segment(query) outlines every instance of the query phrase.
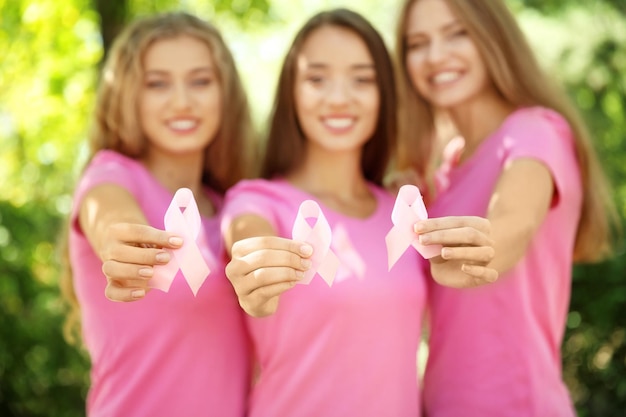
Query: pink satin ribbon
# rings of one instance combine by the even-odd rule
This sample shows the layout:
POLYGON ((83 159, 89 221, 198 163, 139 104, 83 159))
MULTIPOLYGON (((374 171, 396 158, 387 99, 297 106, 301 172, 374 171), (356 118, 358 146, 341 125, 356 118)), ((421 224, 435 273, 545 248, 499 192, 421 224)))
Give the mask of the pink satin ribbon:
POLYGON ((348 278, 351 276, 356 276, 362 280, 366 271, 366 267, 365 263, 353 245, 350 239, 347 231, 343 225, 339 224, 332 230, 333 240, 331 247, 336 253, 339 258, 341 264, 336 280, 340 280, 348 278))
POLYGON ((399 190, 392 213, 391 218, 394 225, 385 238, 388 252, 388 266, 389 271, 409 246, 413 246, 423 257, 428 259, 441 254, 442 245, 422 245, 419 241, 418 236, 414 231, 413 226, 419 220, 428 218, 428 214, 424 205, 422 196, 418 188, 413 185, 404 185, 399 190))
POLYGON ((331 287, 339 265, 339 261, 337 257, 330 248, 332 237, 331 229, 318 204, 312 200, 304 200, 300 206, 292 230, 292 239, 305 242, 309 244, 313 247, 313 255, 309 258, 313 264, 310 269, 305 271, 304 278, 297 283, 305 284, 309 284, 316 273, 331 287), (306 218, 314 218, 315 222, 312 227, 307 221, 306 218))
POLYGON ((154 274, 149 283, 151 287, 168 292, 170 287, 178 272, 180 270, 195 296, 211 271, 206 260, 212 257, 208 250, 202 253, 199 247, 208 248, 202 227, 201 218, 192 191, 186 188, 181 188, 175 194, 164 216, 164 222, 165 230, 174 233, 182 238, 184 242, 180 248, 172 250, 166 249, 171 254, 171 259, 166 265, 158 265, 154 267, 154 274))

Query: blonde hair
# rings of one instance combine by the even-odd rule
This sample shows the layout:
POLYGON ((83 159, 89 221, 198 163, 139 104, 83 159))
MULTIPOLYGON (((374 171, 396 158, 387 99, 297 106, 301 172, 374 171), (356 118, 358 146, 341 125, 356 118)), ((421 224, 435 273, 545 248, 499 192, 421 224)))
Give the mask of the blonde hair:
MULTIPOLYGON (((541 68, 524 34, 510 11, 502 0, 445 0, 454 14, 463 24, 479 50, 495 87, 501 96, 515 107, 540 106, 552 109, 562 115, 568 122, 575 138, 575 145, 583 188, 583 201, 574 250, 574 260, 579 262, 596 261, 604 258, 612 253, 612 230, 619 230, 619 217, 613 201, 609 184, 602 170, 587 129, 577 109, 573 106, 565 92, 554 83, 541 68)), ((435 110, 412 86, 406 67, 406 38, 408 14, 411 7, 420 0, 406 0, 402 9, 396 35, 396 53, 399 91, 401 98, 401 144, 399 148, 399 168, 414 167, 420 174, 424 174, 432 157, 432 144, 437 132, 435 110)))
MULTIPOLYGON (((222 194, 231 186, 243 178, 256 174, 252 122, 246 95, 232 55, 219 32, 213 25, 185 12, 176 12, 157 15, 136 20, 126 27, 114 41, 102 71, 94 113, 94 124, 90 133, 90 158, 101 149, 111 149, 133 158, 140 158, 146 150, 147 139, 139 123, 137 103, 143 81, 143 58, 149 47, 160 40, 189 36, 204 42, 210 50, 216 66, 222 90, 222 118, 218 132, 206 151, 202 182, 222 194)), ((61 244, 63 248, 62 259, 64 267, 60 284, 62 295, 69 306, 64 331, 67 341, 74 343, 79 339, 80 310, 74 291, 67 247, 67 236, 63 236, 61 244)))

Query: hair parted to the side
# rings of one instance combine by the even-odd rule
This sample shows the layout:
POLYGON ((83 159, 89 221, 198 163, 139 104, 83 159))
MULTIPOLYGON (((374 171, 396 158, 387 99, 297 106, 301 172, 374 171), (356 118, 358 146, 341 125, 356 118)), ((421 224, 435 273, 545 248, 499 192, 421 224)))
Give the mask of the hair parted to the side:
MULTIPOLYGON (((137 103, 143 83, 143 58, 149 47, 158 41, 187 36, 203 41, 210 50, 216 67, 222 90, 222 118, 216 137, 206 149, 203 183, 221 194, 241 179, 256 174, 255 147, 252 122, 247 98, 232 55, 219 32, 212 24, 185 12, 171 12, 138 19, 130 23, 115 39, 102 70, 90 135, 90 151, 89 160, 100 150, 106 149, 113 150, 133 158, 140 158, 146 150, 147 139, 140 126, 137 103)), ((74 290, 68 250, 68 223, 59 242, 63 268, 60 281, 61 293, 68 307, 64 329, 66 340, 76 345, 80 339, 80 310, 74 290)))
MULTIPOLYGON (((468 32, 484 60, 489 74, 499 94, 515 107, 542 106, 558 112, 568 121, 574 136, 583 187, 583 206, 578 228, 573 259, 578 262, 596 261, 611 255, 613 248, 613 231, 620 231, 620 221, 612 198, 610 185, 602 169, 585 123, 565 92, 540 66, 521 28, 503 0, 445 0, 452 11, 468 32)), ((401 95, 401 143, 399 147, 399 168, 415 167, 422 174, 427 166, 436 132, 435 117, 436 111, 412 86, 406 63, 407 46, 406 37, 409 11, 418 0, 406 0, 402 8, 396 35, 396 54, 399 91, 401 95)))
POLYGON ((380 96, 380 106, 376 128, 373 135, 364 147, 361 165, 366 179, 380 185, 396 143, 397 128, 396 97, 396 89, 392 62, 384 41, 378 32, 364 17, 348 9, 339 8, 318 13, 309 19, 296 35, 285 57, 278 81, 272 115, 270 119, 266 150, 263 160, 261 174, 265 179, 286 174, 296 167, 304 157, 306 138, 300 126, 296 112, 295 99, 295 85, 298 57, 306 40, 316 30, 323 27, 336 27, 349 30, 363 39, 374 62, 376 81, 380 96))

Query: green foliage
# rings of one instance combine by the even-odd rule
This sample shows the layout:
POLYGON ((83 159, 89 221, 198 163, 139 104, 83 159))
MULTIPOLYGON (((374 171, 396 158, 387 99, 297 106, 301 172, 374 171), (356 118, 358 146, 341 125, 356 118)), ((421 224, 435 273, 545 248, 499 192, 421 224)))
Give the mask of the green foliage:
POLYGON ((88 364, 87 359, 78 351, 67 347, 61 333, 63 310, 58 296, 57 281, 58 267, 55 244, 60 219, 58 213, 41 208, 47 205, 37 199, 19 208, 7 202, 0 202, 0 292, 2 299, 0 306, 0 396, 0 416, 42 416, 77 417, 84 414, 84 395, 88 381, 86 371, 88 364))
MULTIPOLYGON (((84 398, 88 383, 88 361, 82 352, 66 344, 60 335, 64 311, 58 292, 59 266, 56 244, 60 226, 68 212, 76 173, 83 160, 81 149, 87 131, 98 66, 104 51, 100 23, 106 23, 95 7, 110 4, 105 0, 0 0, 0 267, 0 416, 84 416, 84 398)), ((532 26, 530 32, 554 34, 550 42, 540 39, 547 65, 567 83, 568 89, 588 121, 602 162, 615 187, 615 196, 622 218, 626 219, 626 20, 626 5, 623 0, 595 0, 583 3, 573 0, 508 0, 532 26)), ((581 417, 620 416, 626 408, 626 241, 615 259, 600 264, 576 266, 571 307, 563 349, 565 374, 581 417)), ((281 42, 288 38, 283 25, 313 11, 311 2, 292 0, 185 0, 128 0, 123 9, 126 19, 143 14, 182 8, 218 22, 242 63, 242 74, 252 80, 248 85, 256 112, 262 111, 268 83, 257 74, 262 58, 273 63, 282 57, 281 42), (260 55, 246 56, 252 50, 242 47, 273 30, 280 34, 256 50, 260 55)), ((390 6, 375 9, 377 3, 363 0, 352 2, 376 23, 390 6)), ((330 0, 319 1, 327 6, 338 5, 330 0)), ((386 34, 387 25, 378 25, 386 34)))

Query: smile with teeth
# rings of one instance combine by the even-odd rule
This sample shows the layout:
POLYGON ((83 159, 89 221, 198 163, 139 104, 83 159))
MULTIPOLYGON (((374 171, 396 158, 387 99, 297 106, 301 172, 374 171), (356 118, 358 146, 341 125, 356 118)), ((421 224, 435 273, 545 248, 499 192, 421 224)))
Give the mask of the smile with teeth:
POLYGON ((197 122, 197 121, 185 119, 186 120, 177 120, 171 121, 168 123, 168 127, 174 130, 176 130, 183 131, 192 129, 196 127, 198 123, 197 122))
POLYGON ((356 119, 347 117, 342 117, 344 118, 325 118, 323 121, 325 125, 333 129, 345 129, 353 125, 356 119))
POLYGON ((447 72, 442 72, 435 75, 431 77, 431 82, 434 84, 441 84, 448 83, 454 81, 461 77, 461 73, 457 71, 445 71, 447 72))

